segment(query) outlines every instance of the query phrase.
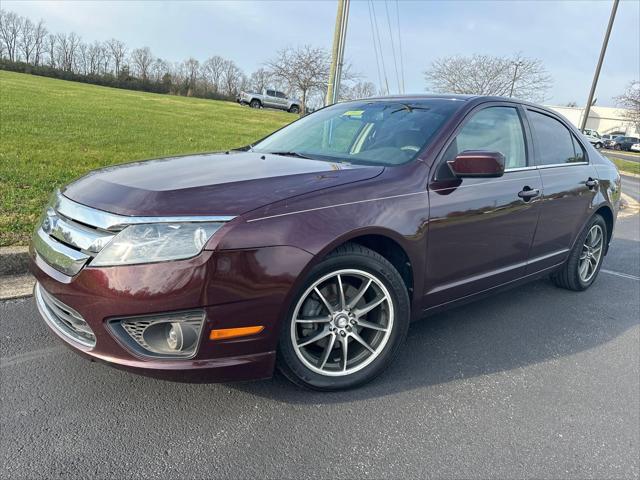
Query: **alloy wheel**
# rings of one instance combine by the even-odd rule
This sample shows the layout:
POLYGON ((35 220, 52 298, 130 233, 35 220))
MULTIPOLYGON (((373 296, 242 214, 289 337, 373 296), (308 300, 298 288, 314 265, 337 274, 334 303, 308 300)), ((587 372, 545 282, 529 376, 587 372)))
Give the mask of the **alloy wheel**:
POLYGON ((332 272, 315 281, 302 295, 294 310, 290 334, 295 353, 302 363, 313 372, 327 376, 346 376, 362 369, 375 360, 385 348, 392 331, 394 319, 394 305, 389 291, 377 277, 365 271, 353 269, 346 269, 332 272))
POLYGON ((578 266, 580 279, 585 283, 589 282, 596 272, 602 256, 604 241, 604 233, 600 225, 595 224, 591 227, 586 237, 579 260, 578 266))

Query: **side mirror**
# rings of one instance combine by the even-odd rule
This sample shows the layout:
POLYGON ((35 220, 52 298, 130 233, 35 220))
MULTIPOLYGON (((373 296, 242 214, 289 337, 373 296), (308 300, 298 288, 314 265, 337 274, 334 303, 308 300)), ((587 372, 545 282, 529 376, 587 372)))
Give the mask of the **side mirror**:
POLYGON ((466 150, 457 155, 454 160, 447 162, 453 174, 458 178, 477 177, 491 178, 492 177, 500 177, 504 174, 505 166, 505 157, 501 152, 486 151, 466 150))

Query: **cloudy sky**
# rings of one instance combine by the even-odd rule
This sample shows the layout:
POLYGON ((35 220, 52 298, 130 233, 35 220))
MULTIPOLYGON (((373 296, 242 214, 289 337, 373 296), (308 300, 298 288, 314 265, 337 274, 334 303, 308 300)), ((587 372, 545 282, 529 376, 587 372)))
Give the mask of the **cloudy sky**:
MULTIPOLYGON (((610 0, 574 1, 411 1, 379 0, 374 3, 378 26, 383 39, 383 53, 391 91, 398 90, 386 13, 388 7, 396 52, 398 53, 396 6, 399 6, 405 85, 405 92, 425 92, 424 70, 436 57, 474 54, 509 55, 519 52, 526 56, 541 59, 554 80, 547 104, 585 103, 611 7, 610 0)), ((35 20, 44 19, 49 29, 55 32, 75 32, 88 41, 120 38, 130 47, 149 46, 155 55, 175 62, 193 56, 201 60, 216 54, 232 59, 248 74, 284 46, 308 44, 330 48, 335 20, 336 1, 271 1, 161 2, 108 1, 98 2, 20 1, 2 0, 2 7, 35 20)), ((636 0, 621 0, 596 95, 599 105, 614 105, 614 99, 632 79, 640 79, 640 2, 636 0)), ((352 0, 345 55, 359 73, 377 85, 378 80, 368 1, 352 0)))

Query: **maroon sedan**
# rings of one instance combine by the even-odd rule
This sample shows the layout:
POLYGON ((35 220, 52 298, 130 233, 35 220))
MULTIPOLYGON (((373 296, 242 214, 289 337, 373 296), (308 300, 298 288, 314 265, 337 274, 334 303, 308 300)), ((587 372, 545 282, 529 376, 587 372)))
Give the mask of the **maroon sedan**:
POLYGON ((400 350, 411 321, 440 310, 547 275, 560 287, 576 291, 587 289, 596 279, 611 238, 620 200, 620 177, 614 165, 596 151, 572 125, 555 113, 536 105, 500 98, 447 96, 423 96, 373 99, 333 105, 301 119, 253 145, 229 152, 173 157, 109 167, 87 175, 54 194, 34 234, 31 250, 37 306, 48 325, 65 343, 88 357, 139 373, 183 381, 227 381, 271 377, 275 366, 297 384, 321 390, 343 389, 367 382, 384 370, 400 350))

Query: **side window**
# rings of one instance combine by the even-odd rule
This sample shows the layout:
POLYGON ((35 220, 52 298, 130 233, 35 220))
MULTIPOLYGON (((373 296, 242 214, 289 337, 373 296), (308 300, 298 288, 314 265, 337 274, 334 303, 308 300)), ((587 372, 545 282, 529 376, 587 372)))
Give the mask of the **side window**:
POLYGON ((470 120, 465 124, 447 150, 444 156, 445 161, 453 160, 458 154, 466 150, 475 150, 496 151, 502 153, 506 160, 506 168, 517 168, 526 166, 525 142, 522 125, 516 107, 499 107, 488 107, 474 114, 470 120))
POLYGON ((267 96, 269 96, 274 97, 275 95, 275 91, 273 90, 267 90, 266 92, 267 96))
POLYGON ((285 99, 287 98, 285 94, 282 92, 276 91, 275 93, 278 98, 285 99))
POLYGON ((586 155, 584 149, 578 141, 573 135, 571 135, 573 143, 575 154, 572 161, 575 162, 585 162, 586 160, 586 155))
POLYGON ((567 128, 559 121, 549 116, 533 111, 528 111, 528 113, 536 143, 536 165, 552 165, 585 161, 585 154, 583 149, 567 128))

